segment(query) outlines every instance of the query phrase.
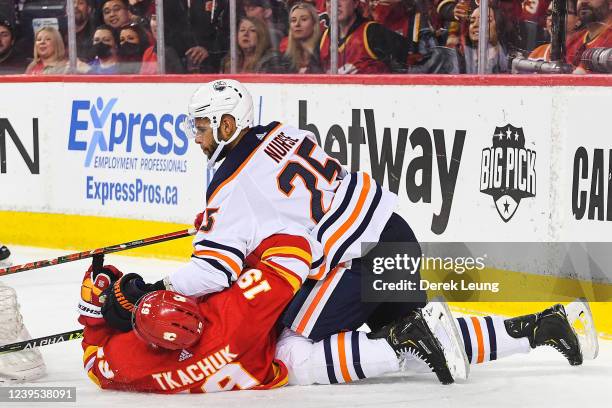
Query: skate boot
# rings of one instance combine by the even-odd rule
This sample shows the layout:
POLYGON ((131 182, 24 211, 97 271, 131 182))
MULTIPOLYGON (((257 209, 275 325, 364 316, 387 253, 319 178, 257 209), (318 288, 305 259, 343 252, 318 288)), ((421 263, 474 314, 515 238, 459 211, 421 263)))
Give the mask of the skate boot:
POLYGON ((415 356, 427 364, 436 375, 442 384, 452 384, 454 380, 447 364, 441 344, 433 334, 426 322, 420 309, 394 323, 383 327, 376 332, 366 335, 371 339, 384 338, 391 346, 395 352, 400 362, 400 368, 403 364, 403 360, 410 356, 415 356))
MULTIPOLYGON (((33 381, 45 375, 46 371, 46 367, 41 354, 39 350, 35 348, 25 350, 5 353, 0 355, 0 385, 18 382, 33 381)), ((15 290, 13 288, 6 286, 0 282, 0 345, 10 344, 31 339, 30 335, 23 323, 15 290)))
POLYGON ((583 361, 583 357, 577 335, 571 326, 569 322, 564 308, 560 303, 539 313, 521 316, 505 320, 505 326, 509 335, 515 338, 527 337, 532 348, 545 345, 550 346, 562 353, 571 365, 581 365, 583 361))
POLYGON ((11 253, 7 247, 3 245, 0 245, 0 267, 8 267, 12 265, 12 262, 10 258, 11 253))

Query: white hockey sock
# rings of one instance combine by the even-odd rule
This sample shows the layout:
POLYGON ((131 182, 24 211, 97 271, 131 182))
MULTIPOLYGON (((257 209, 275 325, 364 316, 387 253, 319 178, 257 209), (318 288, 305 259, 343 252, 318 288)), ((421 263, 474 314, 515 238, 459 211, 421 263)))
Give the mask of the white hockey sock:
POLYGON ((527 338, 513 338, 507 332, 504 322, 504 318, 492 315, 493 316, 478 317, 474 316, 466 317, 460 317, 455 319, 458 328, 462 336, 467 356, 471 364, 477 364, 502 358, 519 353, 528 353, 531 349, 527 338))
POLYGON ((344 383, 370 377, 380 376, 385 373, 399 371, 399 364, 395 353, 385 339, 368 339, 365 333, 356 331, 340 333, 315 343, 286 329, 277 345, 276 358, 284 362, 289 371, 289 383, 295 385, 344 383))

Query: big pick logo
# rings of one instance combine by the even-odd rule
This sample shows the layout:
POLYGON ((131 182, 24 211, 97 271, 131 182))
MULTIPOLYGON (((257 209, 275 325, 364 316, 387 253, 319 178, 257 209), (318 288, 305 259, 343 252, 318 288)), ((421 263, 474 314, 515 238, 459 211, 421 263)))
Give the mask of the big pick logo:
POLYGON ((181 125, 186 115, 181 114, 176 117, 166 113, 159 116, 152 113, 128 113, 117 110, 118 98, 111 98, 105 102, 103 98, 99 97, 93 103, 88 100, 74 100, 72 104, 68 149, 74 151, 86 151, 84 167, 90 167, 93 159, 99 152, 142 153, 146 155, 159 154, 163 156, 173 153, 179 157, 186 153, 188 145, 188 139, 181 125), (134 146, 140 146, 140 151, 135 151, 134 146), (85 140, 90 133, 89 141, 85 140))
POLYGON ((507 222, 513 217, 522 199, 536 196, 536 172, 535 168, 536 152, 525 148, 525 140, 523 129, 508 124, 502 127, 496 127, 493 137, 493 144, 491 148, 484 148, 482 152, 480 182, 480 191, 485 194, 491 195, 501 218, 507 222))

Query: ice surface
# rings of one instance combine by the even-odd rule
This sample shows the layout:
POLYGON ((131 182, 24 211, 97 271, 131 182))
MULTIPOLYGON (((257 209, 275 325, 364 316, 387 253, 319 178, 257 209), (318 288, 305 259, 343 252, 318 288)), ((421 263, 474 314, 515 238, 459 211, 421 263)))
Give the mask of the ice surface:
MULTIPOLYGON (((581 408, 610 406, 610 388, 612 384, 612 342, 600 340, 600 354, 597 360, 587 361, 580 367, 571 367, 562 356, 552 349, 538 349, 526 355, 519 355, 472 368, 469 380, 465 383, 443 386, 438 383, 433 374, 409 375, 395 374, 350 384, 285 388, 268 391, 245 391, 203 395, 158 395, 105 391, 100 390, 88 378, 82 369, 82 354, 79 340, 41 347, 48 369, 48 376, 31 385, 50 386, 75 386, 77 390, 77 407, 118 407, 145 408, 162 405, 177 407, 245 407, 252 408, 278 406, 291 407, 420 407, 432 408, 437 407, 566 407, 581 408)), ((2 277, 0 279, 17 290, 24 320, 33 338, 78 329, 76 308, 82 276, 89 264, 88 259, 2 277)), ((104 262, 115 264, 123 271, 140 273, 148 281, 153 281, 176 269, 180 262, 109 255, 104 262)), ((26 247, 12 246, 14 264, 60 256, 71 252, 26 247)), ((49 403, 36 403, 35 407, 44 407, 49 403)), ((70 403, 55 404, 67 408, 70 403)))

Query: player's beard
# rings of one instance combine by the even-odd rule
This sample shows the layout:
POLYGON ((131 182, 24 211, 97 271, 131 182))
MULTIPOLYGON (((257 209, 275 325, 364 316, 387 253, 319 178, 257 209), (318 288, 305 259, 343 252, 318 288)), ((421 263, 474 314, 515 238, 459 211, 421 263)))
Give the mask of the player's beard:
POLYGON ((582 24, 586 24, 602 22, 606 19, 608 6, 607 1, 598 8, 593 8, 590 4, 583 4, 578 10, 578 15, 582 24))

